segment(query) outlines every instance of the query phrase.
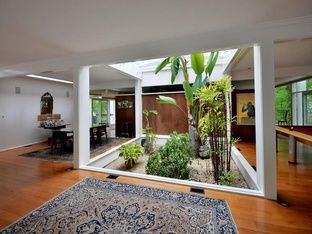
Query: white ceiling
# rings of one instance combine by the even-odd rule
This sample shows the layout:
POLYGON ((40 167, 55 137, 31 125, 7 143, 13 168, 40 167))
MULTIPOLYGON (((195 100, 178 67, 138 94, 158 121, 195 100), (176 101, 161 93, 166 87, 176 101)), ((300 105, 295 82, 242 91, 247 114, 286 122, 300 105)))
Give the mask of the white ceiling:
MULTIPOLYGON (((121 73, 115 69, 105 65, 102 66, 90 67, 90 79, 96 83, 104 80, 105 81, 117 81, 126 79, 131 80, 135 79, 131 77, 121 73)), ((61 79, 71 81, 73 81, 73 75, 71 70, 66 70, 68 71, 62 71, 47 73, 41 73, 41 75, 52 76, 53 76, 53 78, 61 79)))
MULTIPOLYGON (((274 47, 275 68, 294 67, 308 66, 312 66, 312 38, 307 38, 305 39, 291 40, 275 42, 274 47)), ((245 55, 235 66, 232 70, 233 72, 248 70, 253 70, 254 65, 253 62, 253 50, 250 48, 245 55)))
MULTIPOLYGON (((95 66, 90 68, 90 85, 92 89, 102 89, 106 87, 101 85, 110 84, 112 85, 108 88, 115 90, 118 90, 121 81, 126 81, 128 82, 126 86, 126 87, 130 86, 130 87, 134 86, 134 82, 135 78, 134 78, 129 75, 125 73, 123 73, 109 66, 105 65, 100 65, 102 66, 95 66)), ((73 81, 73 74, 72 70, 63 70, 65 71, 47 72, 41 73, 40 75, 48 77, 62 80, 73 81)))
MULTIPOLYGON (((227 1, 223 0, 159 0, 155 1, 141 0, 53 0, 49 1, 35 0, 0 0, 0 66, 10 65, 44 59, 55 58, 89 52, 136 44, 182 37, 199 33, 213 32, 217 30, 225 30, 234 27, 242 27, 270 21, 312 15, 312 0, 264 0, 258 1, 236 0, 227 1)), ((157 50, 163 46, 157 44, 158 48, 153 48, 157 57, 157 50)), ((144 59, 144 51, 139 55, 144 59)))

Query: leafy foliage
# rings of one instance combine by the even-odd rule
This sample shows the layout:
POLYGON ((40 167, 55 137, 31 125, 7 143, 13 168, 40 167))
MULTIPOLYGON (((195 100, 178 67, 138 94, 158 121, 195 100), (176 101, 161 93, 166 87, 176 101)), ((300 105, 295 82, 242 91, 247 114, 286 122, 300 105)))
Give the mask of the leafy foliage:
POLYGON ((134 143, 130 144, 125 144, 120 147, 119 152, 119 156, 124 158, 125 162, 125 164, 130 164, 131 168, 134 165, 143 154, 144 152, 144 148, 138 144, 137 143, 134 143))
POLYGON ((170 63, 170 57, 166 58, 166 59, 162 61, 162 63, 158 65, 155 71, 155 75, 156 74, 170 63))
POLYGON ((190 150, 191 146, 190 143, 190 137, 186 134, 178 134, 175 132, 170 135, 170 137, 164 146, 163 146, 156 152, 149 157, 146 168, 146 173, 148 174, 166 177, 182 179, 188 179, 188 172, 187 165, 191 163, 190 150))
POLYGON ((193 104, 193 90, 189 82, 190 81, 185 80, 183 83, 183 87, 185 91, 185 95, 187 102, 187 103, 189 106, 193 104))
POLYGON ((285 112, 288 111, 288 113, 286 121, 291 124, 291 87, 290 85, 286 85, 282 86, 275 88, 275 115, 276 121, 280 120, 284 120, 285 116, 285 112))
POLYGON ((227 172, 226 171, 223 175, 219 176, 219 180, 220 184, 230 186, 234 184, 234 181, 236 177, 236 174, 231 171, 227 172))
POLYGON ((218 58, 219 53, 218 51, 214 53, 211 53, 207 63, 207 65, 205 69, 206 77, 207 75, 211 76, 213 70, 218 58))
MULTIPOLYGON (((217 61, 219 52, 211 52, 208 60, 205 66, 205 58, 203 53, 194 53, 190 55, 191 61, 191 66, 196 75, 196 79, 192 85, 190 83, 187 65, 187 59, 183 56, 177 56, 169 57, 165 59, 159 64, 155 70, 155 74, 156 74, 170 64, 171 70, 171 83, 174 83, 178 74, 179 70, 182 70, 184 78, 183 87, 185 93, 185 97, 187 101, 187 107, 188 113, 185 115, 188 117, 189 125, 189 133, 191 137, 192 145, 192 156, 198 156, 199 146, 200 140, 198 134, 198 113, 200 108, 198 99, 196 97, 199 89, 207 84, 217 61)), ((160 103, 167 104, 172 104, 178 107, 181 111, 183 109, 177 105, 175 99, 163 96, 159 96, 156 100, 160 103)))
POLYGON ((161 104, 166 104, 175 105, 177 107, 187 116, 187 115, 183 110, 177 103, 175 99, 167 96, 159 95, 156 99, 157 102, 161 104))
POLYGON ((307 80, 306 83, 306 90, 312 90, 312 78, 311 78, 307 80))
POLYGON ((175 99, 170 97, 159 95, 156 99, 158 103, 163 104, 168 104, 177 105, 177 103, 175 99))
POLYGON ((203 72, 205 68, 204 61, 205 61, 204 54, 202 53, 193 53, 195 54, 191 54, 191 64, 192 68, 194 71, 196 75, 201 75, 203 72))
MULTIPOLYGON (((187 68, 187 61, 184 56, 180 56, 168 57, 161 62, 155 69, 155 75, 160 71, 166 67, 166 65, 170 64, 171 70, 171 83, 174 83, 178 74, 179 70, 182 69, 184 78, 183 86, 185 91, 186 98, 188 101, 188 106, 191 107, 193 106, 193 99, 189 97, 194 96, 198 89, 207 83, 210 76, 211 75, 217 61, 219 52, 212 52, 205 66, 205 58, 203 53, 195 53, 191 54, 191 66, 197 76, 193 85, 189 84, 189 76, 187 68), (205 76, 203 80, 203 74, 205 71, 205 76)), ((157 99, 161 102, 164 96, 162 98, 157 99)), ((177 105, 174 102, 173 104, 177 105)))

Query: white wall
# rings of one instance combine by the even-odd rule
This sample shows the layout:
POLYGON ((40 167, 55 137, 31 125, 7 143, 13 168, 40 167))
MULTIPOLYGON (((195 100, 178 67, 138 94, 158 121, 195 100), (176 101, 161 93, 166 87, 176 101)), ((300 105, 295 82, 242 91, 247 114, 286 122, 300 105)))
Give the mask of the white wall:
POLYGON ((10 148, 47 140, 51 133, 50 131, 38 127, 37 115, 40 114, 40 103, 41 97, 45 92, 49 92, 53 97, 53 113, 61 114, 61 118, 67 123, 72 123, 73 104, 72 103, 72 93, 73 87, 72 85, 29 78, 6 78, 4 79, 0 79, 0 151, 10 148), (21 87, 21 94, 15 94, 15 87, 21 87), (67 92, 69 92, 69 97, 67 97, 67 92))
POLYGON ((232 82, 232 86, 237 90, 252 89, 254 89, 254 80, 233 80, 232 82))

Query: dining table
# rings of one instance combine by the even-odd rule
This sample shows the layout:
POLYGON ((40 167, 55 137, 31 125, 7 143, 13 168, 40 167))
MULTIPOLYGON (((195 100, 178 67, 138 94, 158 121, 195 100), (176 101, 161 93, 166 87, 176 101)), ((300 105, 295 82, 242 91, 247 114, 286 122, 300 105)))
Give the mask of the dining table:
MULTIPOLYGON (((55 151, 55 150, 59 149, 60 153, 63 153, 68 147, 68 145, 71 145, 71 151, 73 147, 74 133, 73 128, 69 125, 63 125, 61 126, 48 127, 44 128, 47 129, 52 130, 51 147, 51 153, 52 155, 55 151)), ((107 129, 107 125, 105 124, 94 124, 90 126, 90 143, 93 148, 95 148, 97 143, 98 144, 102 145, 102 138, 104 135, 106 143, 108 142, 107 129)))

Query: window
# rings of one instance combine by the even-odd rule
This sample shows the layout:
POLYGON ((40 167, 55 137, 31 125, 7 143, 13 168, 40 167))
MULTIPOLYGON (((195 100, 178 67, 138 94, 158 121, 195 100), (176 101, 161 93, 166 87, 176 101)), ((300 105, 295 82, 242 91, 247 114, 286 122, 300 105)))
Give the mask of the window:
POLYGON ((303 94, 303 125, 312 125, 312 91, 311 91, 303 94))
POLYGON ((98 124, 103 123, 107 124, 108 122, 108 100, 94 99, 92 99, 92 124, 98 124))
POLYGON ((292 89, 291 93, 292 97, 292 120, 293 120, 292 124, 295 125, 312 125, 312 78, 308 79, 291 84, 291 89, 292 89))
POLYGON ((291 119, 292 113, 292 109, 291 104, 292 106, 291 93, 291 85, 286 85, 278 87, 275 90, 275 114, 276 122, 283 121, 288 124, 292 124, 292 117, 291 119))

